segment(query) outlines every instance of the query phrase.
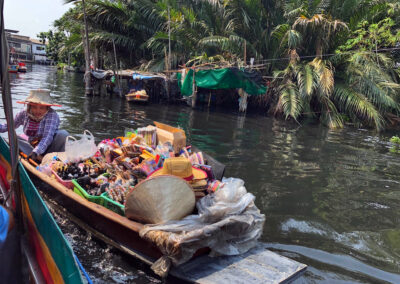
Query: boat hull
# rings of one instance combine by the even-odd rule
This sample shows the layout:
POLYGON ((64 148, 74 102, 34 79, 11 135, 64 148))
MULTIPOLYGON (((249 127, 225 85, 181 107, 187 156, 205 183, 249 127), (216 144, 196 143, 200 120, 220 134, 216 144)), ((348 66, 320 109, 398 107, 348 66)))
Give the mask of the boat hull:
POLYGON ((149 98, 149 97, 145 91, 143 90, 141 91, 133 91, 125 95, 126 100, 130 102, 139 102, 144 103, 148 102, 149 98))
POLYGON ((11 73, 17 73, 18 71, 18 65, 9 65, 8 68, 8 72, 11 73))
POLYGON ((70 213, 93 229, 99 232, 123 247, 145 256, 150 259, 155 260, 163 255, 157 247, 141 238, 139 232, 143 225, 128 219, 102 206, 88 201, 74 192, 49 177, 38 171, 26 161, 22 160, 25 167, 29 172, 31 178, 35 185, 70 213))

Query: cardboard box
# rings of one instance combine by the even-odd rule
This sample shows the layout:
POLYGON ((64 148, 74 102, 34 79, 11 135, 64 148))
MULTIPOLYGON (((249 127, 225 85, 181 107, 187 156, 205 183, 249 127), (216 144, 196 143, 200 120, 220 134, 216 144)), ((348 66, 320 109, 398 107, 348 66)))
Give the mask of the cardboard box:
POLYGON ((156 124, 157 130, 157 143, 161 143, 162 144, 166 142, 170 142, 172 144, 175 153, 179 153, 182 148, 186 146, 186 136, 184 130, 177 128, 161 123, 154 121, 155 126, 156 124))

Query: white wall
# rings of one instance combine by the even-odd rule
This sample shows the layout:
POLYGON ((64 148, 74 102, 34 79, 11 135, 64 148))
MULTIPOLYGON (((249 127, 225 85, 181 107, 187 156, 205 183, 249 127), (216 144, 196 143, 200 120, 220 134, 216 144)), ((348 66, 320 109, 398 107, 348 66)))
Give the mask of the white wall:
POLYGON ((32 47, 32 53, 35 54, 42 55, 46 55, 45 45, 34 44, 33 42, 32 47))

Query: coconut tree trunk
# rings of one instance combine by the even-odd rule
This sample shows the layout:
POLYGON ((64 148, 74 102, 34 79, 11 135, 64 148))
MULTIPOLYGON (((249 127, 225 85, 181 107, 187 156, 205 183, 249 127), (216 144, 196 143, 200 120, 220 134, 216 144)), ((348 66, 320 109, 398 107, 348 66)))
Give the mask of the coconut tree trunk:
POLYGON ((317 38, 316 43, 316 57, 320 58, 321 60, 322 58, 323 51, 322 44, 322 40, 319 38, 317 38))
POLYGON ((84 15, 85 33, 85 94, 87 95, 91 95, 92 93, 91 83, 90 66, 90 50, 88 34, 88 29, 86 13, 85 5, 85 1, 83 0, 82 1, 83 11, 84 15))

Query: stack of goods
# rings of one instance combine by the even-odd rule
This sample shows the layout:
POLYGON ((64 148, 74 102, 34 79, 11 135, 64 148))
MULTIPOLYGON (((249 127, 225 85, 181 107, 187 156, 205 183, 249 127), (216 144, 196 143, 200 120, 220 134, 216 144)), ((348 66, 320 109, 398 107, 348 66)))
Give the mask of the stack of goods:
MULTIPOLYGON (((130 192, 134 191, 138 183, 160 176, 174 176, 185 180, 196 199, 201 198, 224 185, 219 181, 215 180, 212 170, 205 160, 201 152, 195 153, 191 151, 191 147, 186 145, 185 137, 181 130, 174 131, 171 140, 165 133, 174 129, 163 125, 164 129, 162 133, 165 141, 158 140, 158 127, 150 126, 137 129, 137 131, 128 133, 126 137, 119 137, 112 139, 105 139, 98 144, 96 154, 89 159, 76 163, 63 162, 55 158, 49 165, 59 182, 75 180, 71 188, 77 187, 84 192, 83 196, 90 201, 90 196, 100 196, 92 199, 103 198, 117 202, 123 208, 126 203, 130 192), (177 147, 177 143, 184 146, 177 147)), ((167 180, 172 184, 176 184, 175 179, 167 180)), ((44 172, 48 167, 41 166, 44 172)), ((98 204, 106 206, 107 202, 98 204)), ((176 198, 171 196, 170 201, 176 198)))
POLYGON ((74 187, 73 186, 70 180, 76 179, 87 176, 93 178, 105 173, 105 169, 98 164, 96 158, 87 159, 81 162, 75 163, 70 162, 66 163, 62 162, 55 156, 52 161, 45 167, 39 167, 38 169, 47 174, 54 177, 61 183, 70 188, 74 187))
POLYGON ((164 161, 163 166, 159 169, 151 173, 148 177, 153 177, 163 175, 173 175, 182 178, 187 181, 195 193, 196 198, 200 198, 205 196, 205 192, 207 189, 207 173, 202 170, 192 166, 190 160, 186 158, 181 156, 182 157, 175 157, 169 158, 164 161))
POLYGON ((144 138, 144 143, 152 147, 153 148, 155 148, 157 144, 155 143, 157 142, 156 127, 154 126, 149 125, 149 126, 141 128, 138 128, 137 131, 138 136, 140 136, 144 138))

